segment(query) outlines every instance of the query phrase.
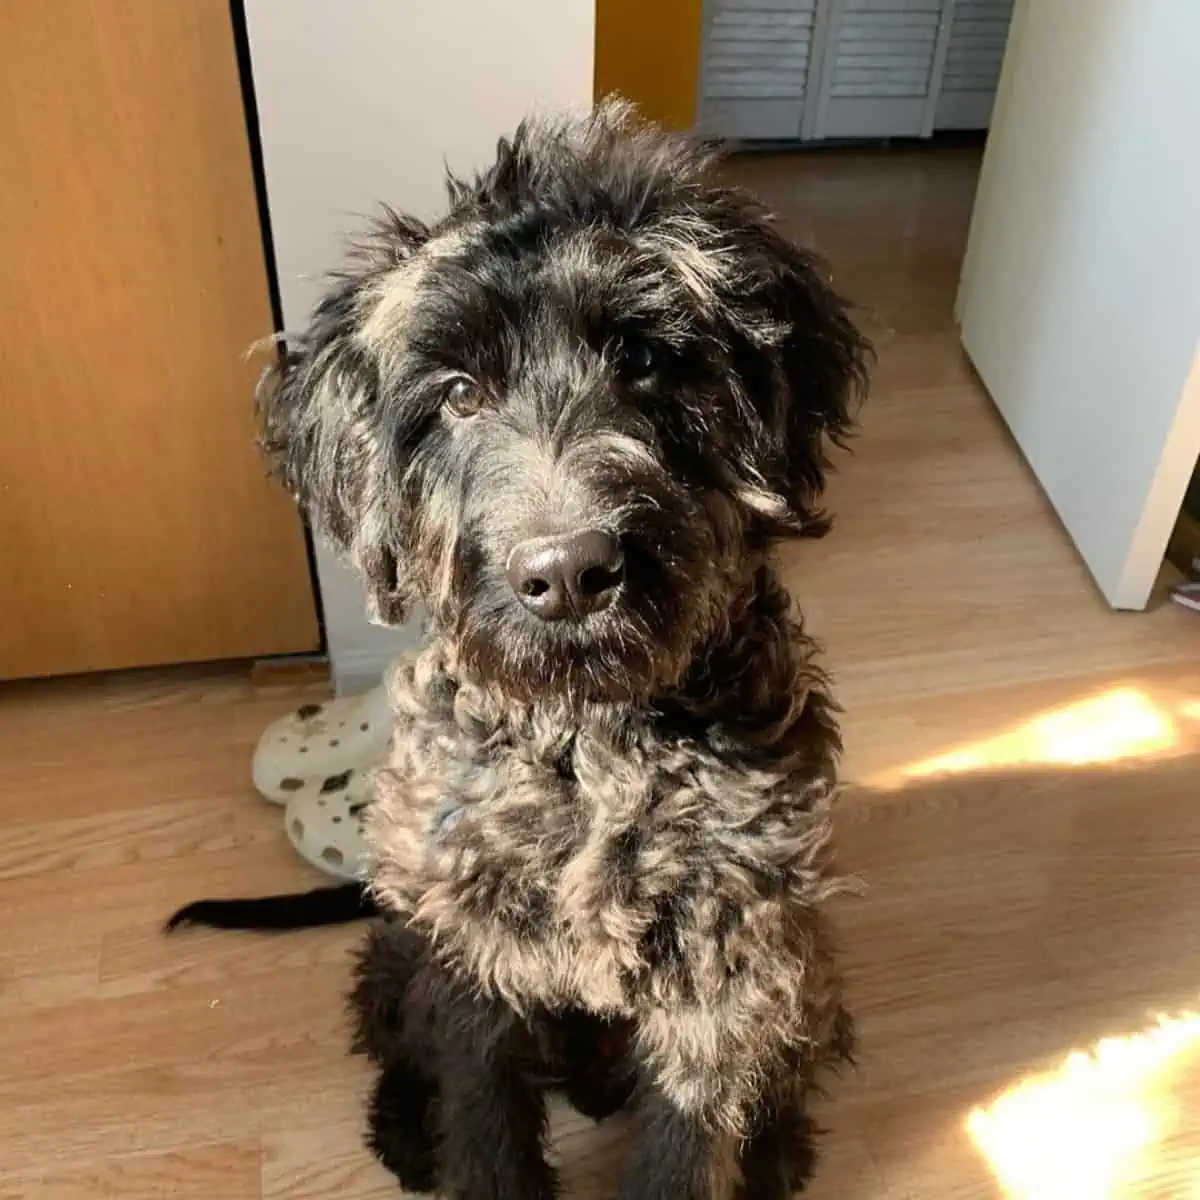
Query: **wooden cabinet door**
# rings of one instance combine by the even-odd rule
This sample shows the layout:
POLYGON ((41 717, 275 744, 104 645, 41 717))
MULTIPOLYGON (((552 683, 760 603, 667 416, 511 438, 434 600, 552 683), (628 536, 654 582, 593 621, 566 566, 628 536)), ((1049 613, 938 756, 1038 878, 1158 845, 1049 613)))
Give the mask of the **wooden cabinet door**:
POLYGON ((319 636, 302 524, 289 499, 268 477, 254 445, 252 398, 257 368, 245 359, 248 348, 273 328, 231 15, 224 0, 0 0, 0 557, 0 678, 315 650, 319 636))

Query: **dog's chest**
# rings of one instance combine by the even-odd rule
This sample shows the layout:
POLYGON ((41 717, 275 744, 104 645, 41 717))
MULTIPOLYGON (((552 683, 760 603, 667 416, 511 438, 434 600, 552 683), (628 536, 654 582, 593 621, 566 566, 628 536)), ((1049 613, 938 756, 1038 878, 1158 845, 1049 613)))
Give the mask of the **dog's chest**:
POLYGON ((583 1003, 599 1011, 626 1011, 641 988, 663 983, 662 960, 690 929, 698 933, 704 919, 700 903, 679 903, 701 871, 720 871, 724 851, 700 817, 720 781, 700 778, 667 753, 576 738, 560 756, 539 755, 520 743, 480 748, 443 730, 430 737, 423 730, 401 742, 390 767, 379 774, 371 827, 376 854, 375 887, 382 900, 431 933, 440 945, 488 988, 527 1001, 583 1003))

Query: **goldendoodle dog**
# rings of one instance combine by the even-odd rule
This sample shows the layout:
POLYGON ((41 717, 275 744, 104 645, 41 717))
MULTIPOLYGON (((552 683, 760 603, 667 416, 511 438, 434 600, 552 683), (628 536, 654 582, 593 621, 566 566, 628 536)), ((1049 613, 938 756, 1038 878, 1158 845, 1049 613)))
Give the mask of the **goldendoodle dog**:
POLYGON ((359 567, 382 619, 398 623, 416 599, 429 615, 430 644, 391 675, 395 751, 378 772, 367 824, 374 857, 366 904, 353 888, 221 912, 221 901, 192 906, 177 919, 277 927, 379 911, 360 954, 352 1004, 359 1048, 378 1065, 369 1143, 406 1186, 464 1200, 551 1200, 557 1180, 545 1154, 546 1090, 555 1088, 596 1119, 629 1105, 640 1129, 621 1183, 620 1200, 785 1200, 810 1177, 814 1155, 809 1103, 825 1072, 847 1058, 853 1045, 824 906, 841 885, 829 855, 839 738, 828 685, 770 559, 780 539, 822 535, 827 449, 849 435, 870 352, 812 256, 790 243, 756 200, 719 182, 710 150, 636 122, 625 107, 609 102, 588 116, 526 122, 479 177, 450 181, 450 213, 433 226, 390 213, 318 306, 310 328, 289 346, 262 399, 266 447, 319 529, 359 567))

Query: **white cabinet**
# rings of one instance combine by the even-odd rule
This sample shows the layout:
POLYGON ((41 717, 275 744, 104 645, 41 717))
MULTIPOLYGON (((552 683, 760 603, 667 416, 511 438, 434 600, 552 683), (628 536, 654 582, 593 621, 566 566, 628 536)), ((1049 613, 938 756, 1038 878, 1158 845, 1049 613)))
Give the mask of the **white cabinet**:
POLYGON ((830 139, 928 136, 937 129, 987 128, 1012 14, 1013 0, 706 0, 697 128, 706 136, 743 139, 820 141, 830 139))
POLYGON ((1187 0, 1020 0, 978 189, 956 308, 964 347, 1032 470, 1113 608, 1145 608, 1200 449, 1200 157, 1190 151, 1200 124, 1200 4, 1187 0))

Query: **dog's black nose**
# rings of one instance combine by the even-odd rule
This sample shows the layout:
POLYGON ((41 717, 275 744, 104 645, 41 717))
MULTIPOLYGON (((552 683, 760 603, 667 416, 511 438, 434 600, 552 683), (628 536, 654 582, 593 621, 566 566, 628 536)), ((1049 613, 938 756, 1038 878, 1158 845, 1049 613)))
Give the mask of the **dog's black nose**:
POLYGON ((614 599, 623 579, 624 557, 618 540, 599 530, 590 529, 575 533, 535 538, 524 541, 513 548, 507 564, 507 578, 514 592, 528 610, 545 620, 578 619, 607 607, 614 599))

